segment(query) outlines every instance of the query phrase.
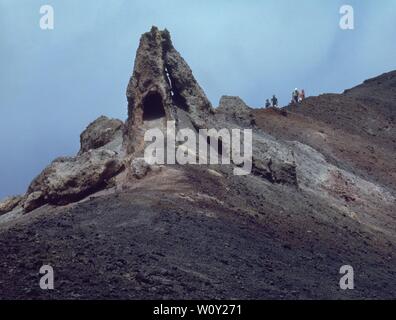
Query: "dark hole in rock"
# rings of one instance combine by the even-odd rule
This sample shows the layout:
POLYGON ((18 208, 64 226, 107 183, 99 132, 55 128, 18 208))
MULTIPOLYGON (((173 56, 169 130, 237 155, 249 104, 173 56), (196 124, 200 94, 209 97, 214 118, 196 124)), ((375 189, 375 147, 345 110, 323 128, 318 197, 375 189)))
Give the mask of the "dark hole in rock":
POLYGON ((165 110, 163 104, 161 95, 159 93, 155 92, 156 93, 151 93, 147 95, 144 99, 143 104, 143 121, 147 121, 159 119, 165 117, 165 110))
MULTIPOLYGON (((207 139, 207 143, 209 146, 209 148, 213 148, 217 153, 220 157, 223 153, 223 148, 222 141, 218 139, 214 139, 216 142, 217 140, 217 149, 216 147, 216 143, 212 143, 211 139, 212 138, 208 136, 207 139)), ((212 139, 213 141, 213 138, 212 139)))

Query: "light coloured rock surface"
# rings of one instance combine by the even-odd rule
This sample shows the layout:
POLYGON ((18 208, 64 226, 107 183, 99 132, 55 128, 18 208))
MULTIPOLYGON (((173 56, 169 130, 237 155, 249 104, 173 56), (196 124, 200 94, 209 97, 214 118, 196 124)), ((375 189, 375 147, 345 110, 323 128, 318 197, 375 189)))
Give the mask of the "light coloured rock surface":
POLYGON ((13 197, 9 197, 0 202, 0 215, 4 214, 12 210, 19 205, 22 200, 23 200, 23 196, 11 196, 13 197))
POLYGON ((29 212, 45 204, 45 202, 44 195, 42 191, 36 191, 29 193, 26 198, 26 199, 23 204, 23 208, 25 212, 29 212))
POLYGON ((327 202, 337 206, 344 212, 352 216, 360 222, 376 229, 391 233, 392 227, 396 221, 394 214, 396 199, 392 193, 385 188, 377 185, 354 174, 341 169, 328 162, 323 155, 311 147, 299 142, 292 142, 293 152, 295 156, 298 181, 299 187, 307 191, 314 193, 316 197, 321 198, 323 202, 327 202))
MULTIPOLYGON (((285 141, 281 141, 276 139, 270 135, 260 130, 250 123, 250 116, 244 116, 235 118, 233 115, 233 110, 242 110, 242 114, 244 109, 246 112, 248 107, 244 105, 243 101, 236 97, 228 97, 223 100, 222 111, 218 112, 214 118, 207 124, 219 130, 224 128, 230 131, 234 129, 245 130, 252 130, 252 175, 258 176, 265 179, 271 183, 282 184, 297 186, 298 184, 297 179, 295 158, 293 152, 293 147, 285 141)), ((241 142, 247 147, 245 140, 244 134, 241 134, 241 142)))
POLYGON ((80 148, 79 155, 80 155, 92 149, 98 149, 103 147, 105 149, 112 150, 117 152, 121 152, 122 139, 123 129, 124 125, 122 121, 117 119, 110 119, 104 116, 101 116, 93 122, 84 130, 80 136, 80 142, 81 146, 80 148))
POLYGON ((108 187, 115 182, 111 179, 124 169, 122 143, 124 126, 122 121, 101 116, 89 125, 80 136, 81 149, 76 157, 61 157, 56 159, 37 177, 32 181, 28 189, 26 197, 20 201, 25 212, 29 212, 38 208, 46 204, 59 205, 63 205, 78 201, 91 194, 108 187))
POLYGON ((135 158, 137 159, 133 159, 131 165, 131 170, 134 177, 138 179, 141 179, 146 176, 149 171, 151 170, 151 166, 146 162, 144 158, 135 158))
POLYGON ((230 121, 238 123, 242 126, 246 126, 248 127, 254 125, 254 117, 252 113, 252 109, 246 105, 244 101, 240 97, 232 96, 222 96, 220 100, 219 106, 216 110, 216 116, 221 117, 226 121, 230 121))
POLYGON ((23 216, 25 212, 23 208, 24 207, 18 206, 16 207, 10 211, 1 215, 0 216, 0 226, 3 225, 8 224, 6 223, 10 222, 12 223, 23 216))
POLYGON ((106 188, 109 184, 110 179, 120 172, 123 168, 123 164, 121 160, 114 151, 106 150, 91 150, 77 157, 59 158, 52 162, 31 184, 28 189, 28 197, 24 206, 26 211, 30 211, 46 203, 50 204, 61 205, 77 201, 101 189, 106 188))
POLYGON ((297 178, 295 158, 291 147, 284 142, 278 141, 269 135, 262 132, 255 131, 253 135, 253 174, 261 176, 273 183, 280 183, 298 186, 297 178))

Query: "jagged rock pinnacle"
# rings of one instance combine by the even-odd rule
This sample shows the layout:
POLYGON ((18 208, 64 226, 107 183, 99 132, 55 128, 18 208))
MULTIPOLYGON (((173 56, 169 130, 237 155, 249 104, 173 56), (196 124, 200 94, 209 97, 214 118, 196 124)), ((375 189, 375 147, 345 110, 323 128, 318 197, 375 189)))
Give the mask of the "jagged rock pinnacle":
POLYGON ((124 139, 124 144, 128 153, 135 153, 141 151, 143 147, 144 122, 158 119, 175 120, 180 126, 180 118, 188 119, 194 127, 202 127, 208 114, 213 112, 212 107, 204 92, 195 79, 189 66, 173 46, 168 30, 161 31, 156 27, 152 27, 151 31, 142 35, 136 56, 133 74, 127 87, 128 115, 124 139), (187 114, 186 118, 181 113, 187 114))

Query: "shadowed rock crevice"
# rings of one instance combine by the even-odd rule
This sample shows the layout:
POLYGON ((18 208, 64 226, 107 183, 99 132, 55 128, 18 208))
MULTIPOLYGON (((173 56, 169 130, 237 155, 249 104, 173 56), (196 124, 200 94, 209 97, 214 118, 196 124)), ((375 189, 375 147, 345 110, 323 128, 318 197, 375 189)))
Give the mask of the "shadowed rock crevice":
POLYGON ((150 93, 144 98, 143 103, 143 121, 150 121, 159 119, 167 117, 166 116, 166 115, 161 95, 159 93, 153 92, 155 93, 150 93))

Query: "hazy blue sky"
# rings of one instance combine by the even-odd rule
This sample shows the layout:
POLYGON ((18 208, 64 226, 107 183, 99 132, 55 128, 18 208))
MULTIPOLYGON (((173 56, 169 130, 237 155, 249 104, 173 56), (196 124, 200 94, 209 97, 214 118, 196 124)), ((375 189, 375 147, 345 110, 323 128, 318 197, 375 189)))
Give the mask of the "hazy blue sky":
POLYGON ((305 88, 307 94, 314 95, 326 92, 340 92, 378 74, 396 69, 396 2, 392 0, 299 0, 168 0, 164 1, 104 0, 0 0, 0 197, 25 191, 30 181, 57 156, 75 154, 78 150, 80 132, 100 114, 125 119, 127 112, 125 91, 133 66, 134 57, 140 35, 154 25, 170 30, 176 48, 189 63, 196 77, 215 107, 223 94, 240 96, 252 107, 261 107, 266 98, 276 92, 282 104, 288 103, 293 87, 305 88), (355 31, 344 31, 339 28, 339 10, 342 4, 352 4, 355 10, 355 31), (55 11, 55 30, 45 32, 39 28, 40 5, 51 4, 55 11))

